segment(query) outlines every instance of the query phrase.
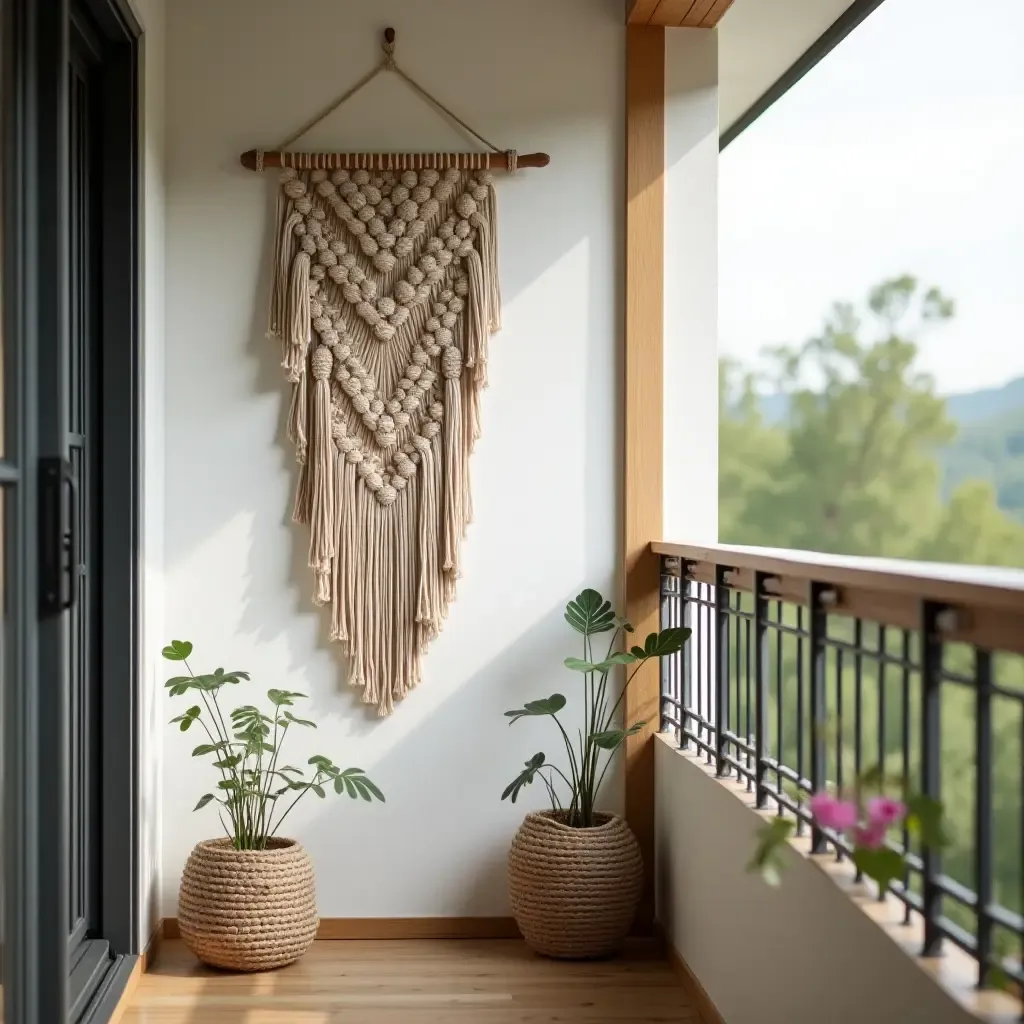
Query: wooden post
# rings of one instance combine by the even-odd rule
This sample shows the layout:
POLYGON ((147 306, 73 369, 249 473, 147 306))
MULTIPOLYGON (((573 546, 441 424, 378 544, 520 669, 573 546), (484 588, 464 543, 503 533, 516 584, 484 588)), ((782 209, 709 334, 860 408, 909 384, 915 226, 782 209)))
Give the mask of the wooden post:
MULTIPOLYGON (((639 642, 659 625, 659 560, 647 547, 662 534, 663 470, 663 377, 665 158, 665 31, 662 27, 627 26, 626 97, 626 287, 624 432, 625 436, 623 487, 625 614, 634 625, 639 642)), ((636 674, 624 702, 626 722, 647 721, 644 731, 627 739, 625 747, 625 814, 640 844, 644 860, 646 887, 637 924, 642 931, 651 928, 654 911, 654 735, 659 729, 660 697, 659 666, 653 661, 636 674)))

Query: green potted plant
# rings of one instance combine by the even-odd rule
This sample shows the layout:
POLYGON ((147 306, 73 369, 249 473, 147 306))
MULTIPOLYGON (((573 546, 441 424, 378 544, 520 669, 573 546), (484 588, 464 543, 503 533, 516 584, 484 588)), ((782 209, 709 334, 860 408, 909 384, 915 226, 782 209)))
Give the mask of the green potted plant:
POLYGON ((535 753, 501 796, 514 802, 523 788, 539 777, 547 792, 552 809, 527 815, 513 841, 509 856, 509 893, 515 919, 527 943, 537 952, 559 958, 591 958, 614 953, 629 932, 643 888, 643 870, 639 846, 623 818, 596 809, 603 781, 615 754, 628 737, 641 732, 647 722, 619 722, 620 703, 637 671, 645 662, 678 652, 691 634, 689 629, 669 628, 649 635, 643 645, 615 651, 619 641, 634 630, 596 590, 587 589, 566 605, 565 619, 582 638, 582 657, 565 658, 565 666, 582 677, 585 718, 581 728, 567 730, 558 716, 566 706, 566 696, 556 693, 505 713, 511 724, 528 717, 551 717, 566 750, 562 768, 548 761, 544 752, 535 753), (620 665, 633 669, 613 700, 612 674, 620 665), (611 634, 603 659, 594 660, 595 637, 611 634))
POLYGON ((304 694, 276 689, 267 690, 270 715, 249 703, 225 713, 220 701, 221 689, 249 679, 248 672, 217 669, 211 674, 195 675, 189 665, 192 643, 176 640, 163 650, 163 658, 182 664, 187 674, 174 676, 165 683, 173 697, 196 693, 198 702, 171 720, 184 733, 197 726, 207 738, 192 751, 192 757, 210 757, 219 776, 215 791, 202 795, 194 810, 216 804, 225 837, 198 842, 186 862, 179 893, 179 927, 184 944, 203 962, 221 968, 250 972, 288 965, 307 951, 318 927, 313 866, 307 853, 296 840, 278 835, 281 827, 299 801, 312 792, 323 800, 329 786, 352 799, 384 801, 382 793, 360 768, 339 769, 327 756, 313 755, 303 769, 285 763, 280 755, 292 728, 316 728, 312 721, 298 717, 290 710, 304 694))

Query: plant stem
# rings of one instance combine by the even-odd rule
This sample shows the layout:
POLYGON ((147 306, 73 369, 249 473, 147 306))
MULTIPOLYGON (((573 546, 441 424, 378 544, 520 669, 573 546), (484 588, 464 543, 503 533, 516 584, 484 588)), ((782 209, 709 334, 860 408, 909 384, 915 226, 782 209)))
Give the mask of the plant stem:
MULTIPOLYGON (((274 717, 274 728, 273 741, 274 751, 272 755, 266 776, 266 787, 264 791, 261 779, 259 789, 261 794, 260 807, 260 830, 262 841, 261 849, 265 849, 267 837, 266 830, 269 823, 268 818, 268 810, 272 813, 270 797, 270 791, 273 784, 275 769, 279 754, 278 731, 280 713, 278 707, 274 717)), ((281 742, 283 743, 284 736, 282 733, 281 742)))
MULTIPOLYGON (((217 706, 217 716, 211 707, 205 690, 199 689, 201 699, 217 733, 216 741, 205 723, 200 717, 200 722, 210 739, 211 743, 215 745, 219 742, 226 744, 220 752, 219 760, 224 760, 225 756, 230 756, 230 745, 231 739, 226 730, 222 731, 220 727, 224 723, 217 706)), ((227 807, 234 831, 233 840, 237 846, 239 831, 239 821, 229 802, 227 807)), ((221 768, 222 781, 228 781, 225 772, 226 770, 238 785, 239 781, 234 768, 226 769, 221 768)), ((196 682, 196 676, 188 663, 187 659, 181 659, 192 681, 196 682)), ((213 697, 216 706, 216 693, 213 697)))
POLYGON ((569 759, 572 778, 572 802, 570 806, 570 813, 573 813, 578 800, 579 790, 579 776, 576 764, 575 756, 572 745, 566 732, 556 714, 551 715, 562 735, 569 759))
POLYGON ((319 784, 322 769, 318 768, 317 772, 312 782, 302 789, 277 822, 272 831, 270 831, 267 837, 268 840, 275 835, 285 819, 298 802, 304 797, 313 786, 319 784))

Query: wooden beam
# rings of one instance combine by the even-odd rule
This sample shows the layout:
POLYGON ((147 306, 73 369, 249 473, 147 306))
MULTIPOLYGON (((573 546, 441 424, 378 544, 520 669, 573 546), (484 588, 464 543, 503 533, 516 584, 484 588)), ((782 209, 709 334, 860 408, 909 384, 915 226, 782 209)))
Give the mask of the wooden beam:
MULTIPOLYGON (((659 627, 659 561, 648 545, 662 530, 663 473, 663 374, 665 158, 665 29, 635 25, 627 27, 626 96, 626 286, 623 511, 624 526, 623 569, 626 614, 641 639, 659 627)), ((660 682, 658 663, 649 663, 635 675, 624 702, 626 722, 647 721, 643 731, 627 739, 625 747, 625 815, 640 844, 645 864, 646 889, 638 924, 649 926, 653 920, 654 840, 654 735, 659 728, 660 682)))
POLYGON ((734 0, 627 0, 626 13, 626 25, 638 25, 668 27, 695 27, 710 28, 716 26, 732 4, 734 0))

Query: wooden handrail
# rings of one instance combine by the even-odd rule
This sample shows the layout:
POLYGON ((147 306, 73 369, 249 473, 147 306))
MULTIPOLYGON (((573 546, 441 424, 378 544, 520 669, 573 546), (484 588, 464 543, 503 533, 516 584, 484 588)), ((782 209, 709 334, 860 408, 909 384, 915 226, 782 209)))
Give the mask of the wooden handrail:
POLYGON ((700 582, 714 583, 716 566, 731 568, 730 588, 753 591, 755 572, 770 574, 770 598, 806 605, 811 583, 827 584, 837 588, 831 612, 913 630, 920 626, 922 601, 940 604, 952 611, 946 636, 949 641, 971 643, 986 649, 1024 653, 1024 570, 917 562, 780 549, 718 545, 691 545, 656 541, 649 546, 655 555, 679 558, 685 564, 687 577, 700 582))

